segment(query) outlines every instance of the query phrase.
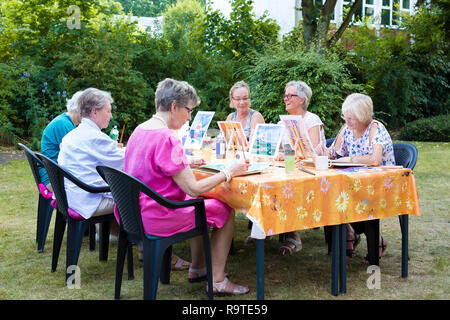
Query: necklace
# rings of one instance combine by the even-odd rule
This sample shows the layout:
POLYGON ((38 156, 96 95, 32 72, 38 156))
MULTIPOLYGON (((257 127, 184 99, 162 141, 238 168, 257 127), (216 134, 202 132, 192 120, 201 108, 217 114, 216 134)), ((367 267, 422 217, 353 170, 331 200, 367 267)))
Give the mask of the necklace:
POLYGON ((168 129, 168 125, 166 121, 161 117, 155 114, 156 115, 154 115, 151 117, 161 121, 168 129))

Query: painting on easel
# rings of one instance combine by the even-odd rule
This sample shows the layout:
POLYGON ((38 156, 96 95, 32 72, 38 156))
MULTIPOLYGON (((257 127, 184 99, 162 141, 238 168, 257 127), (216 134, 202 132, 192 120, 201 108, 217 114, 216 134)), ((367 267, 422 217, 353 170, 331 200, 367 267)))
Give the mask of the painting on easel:
POLYGON ((189 131, 189 135, 186 140, 184 146, 185 149, 201 149, 202 143, 215 112, 211 111, 198 111, 193 121, 189 131))
POLYGON ((313 158, 316 154, 313 147, 301 116, 293 115, 280 115, 281 123, 286 127, 286 133, 288 137, 289 143, 296 153, 296 158, 305 159, 309 158, 313 158))
POLYGON ((232 146, 236 149, 240 149, 243 147, 246 151, 248 148, 248 142, 245 135, 244 131, 240 122, 234 121, 218 121, 217 123, 220 129, 226 140, 228 150, 228 146, 232 146))
POLYGON ((273 158, 277 155, 281 141, 283 136, 284 126, 276 124, 257 124, 252 139, 250 146, 250 155, 253 156, 273 158))

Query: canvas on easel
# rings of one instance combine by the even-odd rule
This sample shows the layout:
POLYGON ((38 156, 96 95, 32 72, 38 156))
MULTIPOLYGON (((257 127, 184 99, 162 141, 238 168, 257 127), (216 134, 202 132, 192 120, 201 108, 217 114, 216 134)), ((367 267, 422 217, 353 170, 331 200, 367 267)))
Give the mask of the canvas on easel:
POLYGON ((281 123, 285 126, 288 139, 291 146, 295 151, 297 158, 303 159, 312 158, 316 155, 305 126, 303 122, 303 118, 301 116, 293 115, 280 115, 281 123))
POLYGON ((248 150, 248 142, 245 135, 244 131, 240 122, 236 121, 218 121, 218 126, 225 138, 227 145, 227 149, 232 147, 238 150, 243 149, 248 150))
POLYGON ((198 111, 193 121, 189 131, 189 135, 186 140, 184 146, 185 149, 200 149, 202 145, 205 136, 212 119, 215 113, 214 111, 198 111))
POLYGON ((250 145, 250 156, 253 156, 269 158, 275 158, 279 150, 280 144, 283 137, 284 127, 283 125, 275 124, 257 124, 250 145))

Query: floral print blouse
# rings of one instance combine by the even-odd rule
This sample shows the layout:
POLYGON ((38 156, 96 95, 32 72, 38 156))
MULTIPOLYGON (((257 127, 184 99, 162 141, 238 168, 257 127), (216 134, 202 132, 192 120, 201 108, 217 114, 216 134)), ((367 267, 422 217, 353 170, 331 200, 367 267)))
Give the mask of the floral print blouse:
POLYGON ((356 139, 352 131, 348 128, 346 124, 342 127, 341 131, 343 131, 342 136, 342 143, 340 148, 336 150, 334 142, 332 148, 334 158, 336 155, 343 156, 358 156, 371 154, 373 151, 373 145, 377 144, 381 144, 383 148, 381 166, 388 166, 395 165, 395 161, 392 141, 390 136, 383 124, 376 120, 372 120, 361 137, 356 139), (370 129, 375 123, 379 125, 376 130, 371 142, 369 138, 370 129))

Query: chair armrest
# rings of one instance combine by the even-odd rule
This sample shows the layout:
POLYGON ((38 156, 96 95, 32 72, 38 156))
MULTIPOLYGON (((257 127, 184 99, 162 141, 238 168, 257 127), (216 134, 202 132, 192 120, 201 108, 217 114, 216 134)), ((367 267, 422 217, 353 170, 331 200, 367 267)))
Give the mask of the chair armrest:
POLYGON ((89 185, 83 182, 65 170, 63 173, 64 177, 65 177, 71 181, 79 187, 84 190, 91 193, 102 193, 109 192, 111 191, 109 186, 104 186, 98 187, 89 185))

